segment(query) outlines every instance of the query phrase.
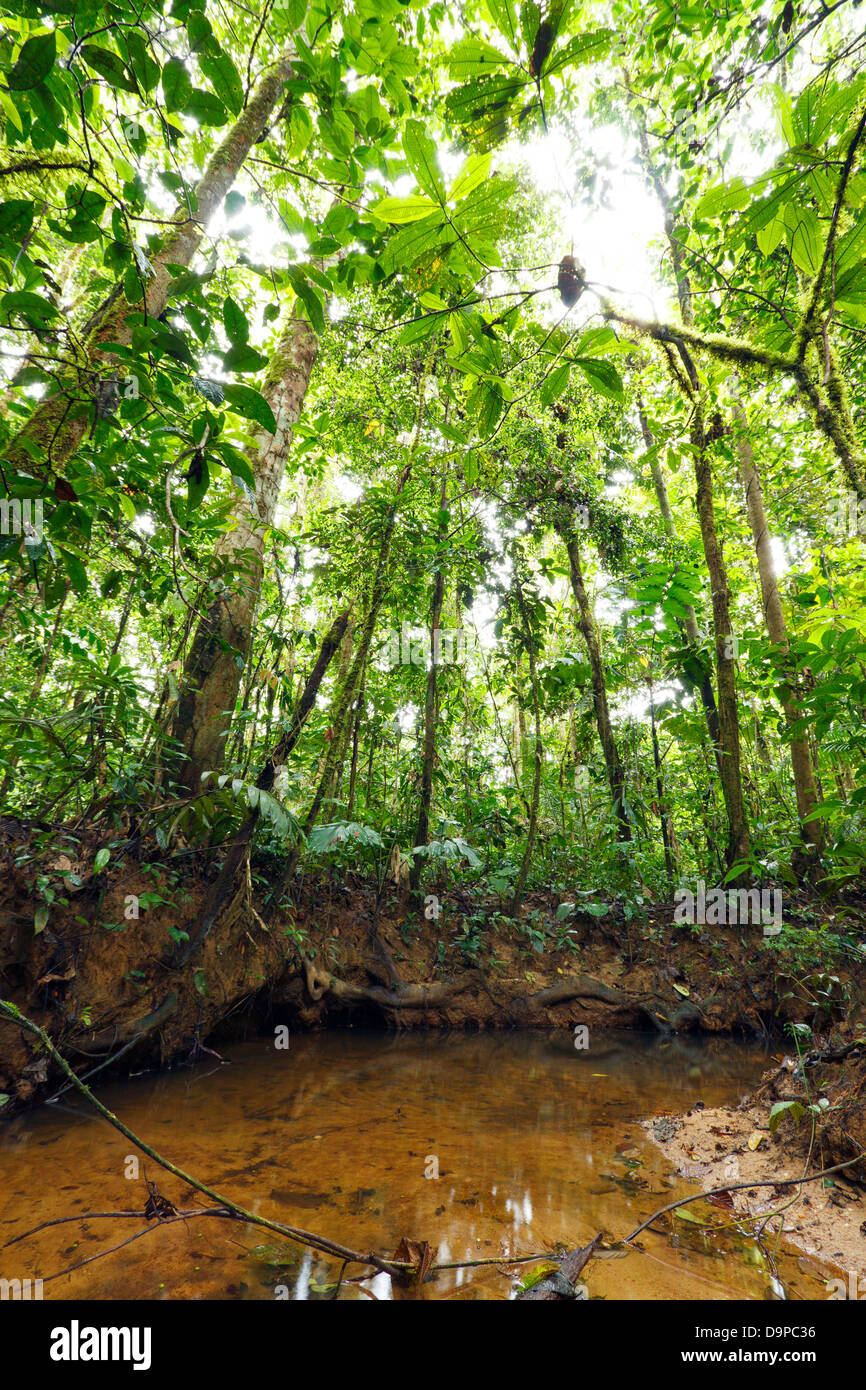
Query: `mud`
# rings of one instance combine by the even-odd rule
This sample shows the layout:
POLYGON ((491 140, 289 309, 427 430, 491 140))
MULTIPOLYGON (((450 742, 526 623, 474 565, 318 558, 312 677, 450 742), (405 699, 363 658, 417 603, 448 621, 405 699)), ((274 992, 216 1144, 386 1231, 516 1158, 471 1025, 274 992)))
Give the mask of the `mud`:
MULTIPOLYGON (((95 873, 96 844, 41 850, 36 832, 17 826, 0 839, 0 993, 45 1028, 79 1073, 110 1063, 102 1077, 194 1059, 204 1048, 255 1035, 281 1020, 300 1030, 361 1023, 390 1029, 439 1028, 652 1028, 661 1033, 694 1032, 768 1037, 788 1019, 808 1022, 816 1013, 815 999, 793 964, 765 944, 760 927, 695 931, 673 927, 671 907, 651 904, 642 918, 625 921, 622 907, 611 899, 603 918, 577 911, 564 923, 556 911, 568 894, 528 893, 519 920, 506 918, 501 899, 480 899, 461 888, 435 883, 441 910, 432 921, 425 916, 423 896, 345 874, 298 880, 294 903, 267 919, 265 903, 277 866, 259 858, 208 938, 187 964, 178 964, 186 939, 194 936, 218 870, 219 854, 187 849, 169 856, 148 845, 113 851, 109 867, 95 873)), ((30 1039, 6 1023, 0 1029, 0 1089, 13 1107, 46 1097, 57 1082, 30 1039)), ((841 1012, 843 997, 862 998, 860 979, 844 972, 820 1007, 841 1012)))
POLYGON ((804 1071, 796 1056, 779 1056, 773 1069, 765 1073, 757 1090, 737 1107, 694 1108, 679 1116, 662 1115, 644 1123, 644 1129, 683 1178, 700 1183, 705 1191, 732 1184, 746 1183, 746 1188, 723 1196, 718 1201, 762 1232, 769 1248, 780 1240, 792 1244, 807 1257, 802 1268, 825 1286, 825 1297, 866 1297, 866 1158, 850 1163, 865 1151, 861 1139, 865 1117, 862 1096, 866 1065, 849 1055, 836 1062, 807 1064, 804 1071), (774 1106, 795 1100, 802 1110, 784 1112, 770 1125, 774 1106), (850 1166, 823 1177, 815 1176, 842 1162, 850 1166), (768 1182, 766 1188, 747 1185, 768 1182), (841 1271, 844 1288, 837 1283, 841 1271))

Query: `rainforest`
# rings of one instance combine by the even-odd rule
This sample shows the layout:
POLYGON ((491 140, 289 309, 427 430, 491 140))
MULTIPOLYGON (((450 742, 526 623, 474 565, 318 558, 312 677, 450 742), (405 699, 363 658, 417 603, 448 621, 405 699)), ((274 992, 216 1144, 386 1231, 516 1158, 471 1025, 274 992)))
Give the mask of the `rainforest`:
POLYGON ((3 1300, 280 1301, 827 1301, 866 1290, 866 77, 862 0, 459 0, 5 0, 0 16, 0 1289, 3 1300))

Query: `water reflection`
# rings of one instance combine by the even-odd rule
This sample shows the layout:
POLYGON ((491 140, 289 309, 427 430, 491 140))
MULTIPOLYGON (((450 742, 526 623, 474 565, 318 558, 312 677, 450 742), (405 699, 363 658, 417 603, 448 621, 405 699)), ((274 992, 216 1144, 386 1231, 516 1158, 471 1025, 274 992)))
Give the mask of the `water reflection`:
MULTIPOLYGON (((619 1239, 659 1206, 692 1189, 672 1177, 637 1122, 655 1113, 737 1101, 767 1065, 763 1050, 729 1041, 604 1035, 587 1051, 576 1051, 570 1033, 394 1036, 350 1031, 292 1037, 288 1050, 276 1050, 266 1038, 227 1049, 232 1065, 213 1065, 103 1088, 99 1096, 158 1151, 249 1208, 354 1246, 392 1255, 403 1235, 437 1246, 440 1262, 497 1259, 589 1240, 598 1230, 619 1239)), ((45 1297, 313 1299, 333 1296, 337 1265, 271 1239, 263 1229, 201 1219, 168 1226, 45 1287, 45 1297)), ((10 1121, 0 1132, 0 1240, 57 1215, 144 1207, 143 1172, 131 1180, 128 1142, 74 1101, 10 1121)), ((645 1251, 593 1262, 585 1279, 592 1298, 764 1298, 771 1274, 737 1230, 714 1234, 692 1225, 676 1235, 645 1233, 645 1251)), ((0 1275, 47 1276, 123 1239, 135 1229, 128 1221, 92 1221, 52 1228, 12 1248, 20 1269, 0 1269, 0 1275)), ((387 1275, 343 1284, 340 1298, 508 1298, 514 1282, 499 1266, 489 1265, 443 1272, 419 1291, 393 1288, 387 1275)), ((201 1205, 177 1180, 150 1165, 148 1175, 177 1206, 201 1205)), ((797 1291, 797 1275, 785 1261, 785 1284, 797 1291)))

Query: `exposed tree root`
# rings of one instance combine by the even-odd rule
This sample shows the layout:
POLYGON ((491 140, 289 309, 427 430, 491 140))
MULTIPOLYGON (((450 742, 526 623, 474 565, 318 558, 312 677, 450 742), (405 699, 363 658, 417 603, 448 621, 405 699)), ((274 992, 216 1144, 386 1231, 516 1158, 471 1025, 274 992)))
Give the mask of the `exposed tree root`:
POLYGON ((146 1016, 104 1029, 93 1037, 76 1043, 76 1049, 83 1054, 101 1056, 111 1051, 118 1043, 137 1042, 162 1024, 174 1011, 178 1004, 178 995, 171 991, 156 1009, 146 1016))
POLYGON ((686 1024, 699 1021, 704 1014, 700 1006, 690 1002, 681 1004, 669 1015, 666 1003, 654 996, 638 995, 616 989, 586 975, 566 978, 531 995, 513 994, 497 1001, 483 972, 477 969, 469 971, 458 980, 425 984, 407 984, 395 982, 391 990, 378 985, 362 986, 346 982, 309 960, 303 963, 307 989, 312 1000, 317 1003, 327 996, 344 1005, 372 1005, 386 1012, 414 1009, 436 1008, 469 991, 483 990, 499 1010, 507 1013, 514 1024, 521 1022, 527 1013, 576 999, 590 999, 611 1005, 632 1017, 644 1017, 657 1031, 670 1032, 686 1024))
POLYGON ((308 961, 304 965, 307 988, 311 998, 317 1002, 328 993, 340 1003, 357 1004, 373 1004, 387 1011, 414 1008, 435 1007, 473 988, 479 988, 483 978, 480 971, 470 972, 459 981, 446 983, 436 982, 429 984, 403 984, 391 990, 378 986, 363 987, 342 981, 308 961))

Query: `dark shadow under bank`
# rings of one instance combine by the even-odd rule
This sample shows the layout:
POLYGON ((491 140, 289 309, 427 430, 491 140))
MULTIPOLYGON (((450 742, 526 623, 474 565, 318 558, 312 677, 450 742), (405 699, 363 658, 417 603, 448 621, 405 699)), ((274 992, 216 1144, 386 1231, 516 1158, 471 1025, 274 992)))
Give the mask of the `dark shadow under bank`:
MULTIPOLYGON (((538 1032, 560 1035, 572 1047, 575 1028, 651 1030, 663 1037, 701 1034, 783 1040, 792 1022, 820 1031, 863 1014, 864 956, 843 964, 818 989, 815 969, 793 950, 780 950, 763 939, 761 927, 686 929, 674 923, 672 904, 648 904, 643 918, 629 920, 615 900, 604 918, 575 909, 564 927, 557 914, 562 894, 531 892, 518 919, 504 917, 501 903, 480 900, 459 887, 441 895, 442 916, 431 923, 412 896, 351 877, 300 880, 295 900, 265 922, 263 897, 244 892, 190 961, 182 962, 183 938, 193 937, 217 867, 202 857, 186 860, 182 903, 156 892, 153 863, 123 860, 54 908, 43 930, 33 933, 33 876, 16 867, 11 865, 0 886, 0 994, 40 1024, 79 1075, 95 1074, 98 1081, 184 1063, 236 1040, 270 1034, 280 1024, 295 1034, 363 1027, 403 1033, 417 1030, 538 1032), (137 918, 123 917, 130 897, 143 904, 137 918)), ((5 1114, 51 1096, 62 1079, 31 1038, 5 1021, 0 1026, 0 1093, 7 1096, 5 1114)))

